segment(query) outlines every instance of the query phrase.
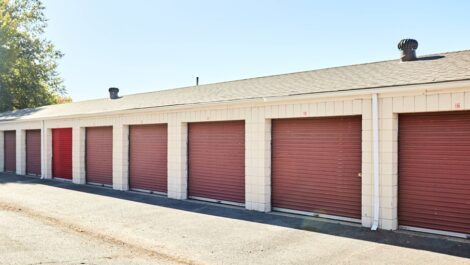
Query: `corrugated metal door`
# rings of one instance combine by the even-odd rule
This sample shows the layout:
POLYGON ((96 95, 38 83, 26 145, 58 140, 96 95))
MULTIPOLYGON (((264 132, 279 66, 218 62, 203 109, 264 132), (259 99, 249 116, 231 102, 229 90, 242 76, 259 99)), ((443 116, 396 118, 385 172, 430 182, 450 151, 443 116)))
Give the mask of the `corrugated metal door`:
POLYGON ((88 183, 108 185, 112 185, 112 174, 113 138, 113 127, 91 127, 86 129, 86 179, 88 183))
POLYGON ((398 180, 399 198, 398 210, 399 225, 457 232, 470 234, 470 112, 442 112, 438 113, 404 114, 399 116, 399 176, 398 180))
POLYGON ((360 116, 349 116, 347 117, 309 118, 295 119, 281 119, 272 121, 272 206, 277 208, 359 219, 361 218, 361 161, 362 157, 361 150, 361 125, 362 121, 360 116))
POLYGON ((61 128, 59 129, 52 129, 53 145, 53 157, 52 162, 53 172, 53 177, 55 178, 72 179, 72 128, 61 128))
POLYGON ((4 134, 4 170, 8 172, 16 172, 16 131, 5 131, 4 134))
POLYGON ((129 133, 129 184, 131 189, 137 189, 167 193, 167 124, 160 124, 158 125, 140 125, 130 126, 129 133))
POLYGON ((189 140, 188 145, 189 168, 188 171, 188 191, 190 197, 210 199, 225 202, 245 203, 245 126, 243 121, 229 121, 227 122, 211 122, 195 123, 189 124, 188 129, 189 140))
POLYGON ((26 133, 26 173, 32 175, 40 175, 41 173, 41 130, 27 130, 26 133))

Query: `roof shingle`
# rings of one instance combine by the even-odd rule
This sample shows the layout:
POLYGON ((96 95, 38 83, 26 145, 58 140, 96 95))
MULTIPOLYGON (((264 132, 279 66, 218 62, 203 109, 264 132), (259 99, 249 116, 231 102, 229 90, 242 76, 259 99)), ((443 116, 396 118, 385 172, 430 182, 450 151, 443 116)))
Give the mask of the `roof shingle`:
POLYGON ((46 106, 34 109, 19 110, 0 114, 0 121, 16 119, 42 119, 83 114, 92 114, 123 110, 180 105, 243 100, 244 99, 263 98, 351 90, 433 83, 463 80, 470 80, 470 50, 421 56, 418 60, 409 62, 400 62, 400 60, 394 60, 322 69, 317 70, 270 76, 172 89, 146 93, 128 95, 116 100, 100 99, 57 105, 46 106))

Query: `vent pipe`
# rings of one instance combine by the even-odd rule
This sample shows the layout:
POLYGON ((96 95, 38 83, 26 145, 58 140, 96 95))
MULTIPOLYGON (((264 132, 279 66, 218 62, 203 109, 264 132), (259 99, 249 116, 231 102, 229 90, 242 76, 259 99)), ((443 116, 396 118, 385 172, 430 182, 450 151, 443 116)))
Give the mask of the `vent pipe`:
POLYGON ((417 59, 416 54, 416 50, 418 47, 418 43, 416 40, 412 39, 402 39, 398 44, 398 49, 402 51, 401 56, 401 61, 404 62, 409 61, 413 61, 417 59))
POLYGON ((110 99, 115 100, 113 99, 118 99, 119 97, 118 92, 119 94, 119 89, 115 87, 110 87, 108 91, 109 91, 109 95, 110 99))

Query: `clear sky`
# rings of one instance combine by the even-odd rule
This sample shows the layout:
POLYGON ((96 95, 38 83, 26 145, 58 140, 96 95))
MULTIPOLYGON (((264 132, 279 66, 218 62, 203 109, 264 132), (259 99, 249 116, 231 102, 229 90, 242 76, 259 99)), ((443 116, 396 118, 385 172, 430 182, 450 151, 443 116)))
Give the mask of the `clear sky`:
POLYGON ((418 55, 459 50, 470 49, 470 1, 459 0, 425 1, 366 1, 226 0, 165 0, 44 0, 49 26, 46 35, 66 56, 61 60, 59 70, 64 79, 69 95, 76 101, 109 96, 107 90, 111 86, 119 87, 123 95, 193 85, 198 75, 202 84, 253 77, 398 58, 397 42, 403 38, 416 38, 419 42, 418 55))

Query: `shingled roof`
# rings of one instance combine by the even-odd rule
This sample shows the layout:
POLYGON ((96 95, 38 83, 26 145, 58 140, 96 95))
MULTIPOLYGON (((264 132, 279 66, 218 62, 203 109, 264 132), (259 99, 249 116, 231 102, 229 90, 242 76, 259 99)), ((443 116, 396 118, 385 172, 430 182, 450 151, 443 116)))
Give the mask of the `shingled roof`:
POLYGON ((0 121, 19 119, 43 119, 84 114, 95 114, 116 111, 180 105, 222 102, 234 102, 241 100, 331 92, 423 84, 439 83, 453 81, 470 80, 470 50, 466 50, 419 57, 417 61, 405 62, 393 60, 300 72, 202 85, 129 95, 116 100, 100 99, 57 105, 46 106, 33 109, 27 109, 4 113, 0 113, 0 121))

